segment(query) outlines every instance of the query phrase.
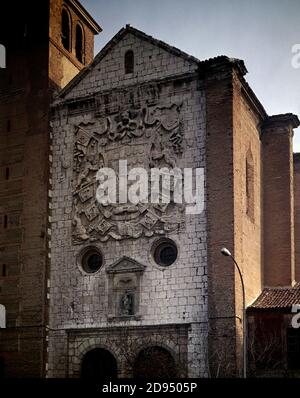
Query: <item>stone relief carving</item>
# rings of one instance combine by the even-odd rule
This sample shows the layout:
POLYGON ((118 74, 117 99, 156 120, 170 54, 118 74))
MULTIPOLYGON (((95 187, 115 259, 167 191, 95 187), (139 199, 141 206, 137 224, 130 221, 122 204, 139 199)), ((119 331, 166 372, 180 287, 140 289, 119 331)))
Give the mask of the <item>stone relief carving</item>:
MULTIPOLYGON (((150 131, 158 131, 167 133, 169 142, 175 153, 182 153, 183 132, 182 123, 180 119, 180 105, 172 104, 171 106, 155 107, 151 110, 148 106, 140 109, 133 109, 133 108, 121 111, 116 116, 107 116, 100 120, 98 127, 94 132, 95 137, 98 137, 98 141, 101 147, 105 147, 109 142, 120 141, 123 143, 130 142, 132 139, 140 137, 147 133, 147 137, 149 137, 150 131)), ((82 130, 82 134, 77 138, 82 139, 82 143, 84 146, 86 137, 82 130)), ((81 146, 81 142, 79 142, 78 146, 81 146)))
MULTIPOLYGON (((181 117, 181 104, 158 105, 154 103, 157 99, 158 88, 148 87, 149 105, 148 101, 136 109, 137 101, 132 100, 130 105, 128 93, 118 102, 115 96, 108 99, 98 98, 98 113, 100 117, 86 123, 82 122, 75 127, 73 163, 73 180, 72 184, 73 196, 73 244, 79 244, 88 240, 92 242, 98 240, 103 242, 112 239, 118 240, 129 238, 158 235, 177 230, 184 224, 183 207, 173 203, 145 204, 117 204, 101 205, 96 200, 96 191, 97 187, 96 174, 101 167, 111 167, 118 171, 118 159, 128 159, 128 169, 139 166, 149 170, 153 167, 175 167, 182 152, 183 138, 183 129, 181 117), (127 109, 119 108, 126 98, 127 102, 127 109), (103 114, 104 106, 107 111, 103 114)), ((141 92, 139 92, 138 103, 141 97, 141 92)))

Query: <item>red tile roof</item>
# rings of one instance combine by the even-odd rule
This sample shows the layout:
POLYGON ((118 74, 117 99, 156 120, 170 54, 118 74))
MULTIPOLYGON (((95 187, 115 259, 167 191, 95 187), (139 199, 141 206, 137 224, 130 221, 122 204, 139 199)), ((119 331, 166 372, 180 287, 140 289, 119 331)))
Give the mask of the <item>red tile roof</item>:
POLYGON ((293 286, 295 287, 279 288, 265 288, 260 295, 248 309, 252 310, 259 309, 289 309, 292 305, 299 304, 300 306, 300 282, 293 286))

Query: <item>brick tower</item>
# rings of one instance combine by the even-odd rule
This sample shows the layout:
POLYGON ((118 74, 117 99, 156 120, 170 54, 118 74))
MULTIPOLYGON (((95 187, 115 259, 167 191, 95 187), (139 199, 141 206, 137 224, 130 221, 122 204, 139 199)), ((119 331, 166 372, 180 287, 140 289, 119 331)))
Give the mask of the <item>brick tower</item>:
POLYGON ((6 50, 6 69, 0 69, 0 303, 6 307, 7 328, 0 331, 0 357, 1 371, 7 377, 43 377, 47 366, 47 284, 49 270, 48 263, 48 229, 50 201, 48 197, 49 185, 49 153, 51 142, 49 127, 49 105, 55 91, 63 87, 82 69, 93 60, 94 35, 102 30, 77 0, 44 0, 38 2, 34 1, 18 2, 18 10, 9 5, 2 6, 2 11, 7 21, 11 21, 8 26, 0 26, 0 43, 4 45, 6 50))

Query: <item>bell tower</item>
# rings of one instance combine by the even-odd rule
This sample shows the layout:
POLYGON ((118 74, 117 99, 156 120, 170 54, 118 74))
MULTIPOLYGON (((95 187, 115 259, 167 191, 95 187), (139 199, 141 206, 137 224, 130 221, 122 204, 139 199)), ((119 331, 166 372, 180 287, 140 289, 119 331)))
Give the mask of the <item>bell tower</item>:
POLYGON ((47 365, 48 299, 47 293, 49 270, 49 230, 48 225, 51 214, 51 190, 49 168, 51 157, 51 140, 49 126, 49 107, 54 91, 65 86, 68 82, 93 60, 94 35, 102 31, 100 27, 77 0, 49 0, 18 2, 18 11, 13 1, 1 6, 1 14, 7 22, 0 25, 0 44, 5 47, 6 59, 6 67, 0 69, 0 304, 4 305, 6 310, 6 329, 0 329, 0 361, 5 377, 44 377, 47 365))
POLYGON ((52 85, 62 88, 82 69, 92 61, 94 57, 94 35, 101 32, 101 28, 77 0, 50 0, 49 19, 49 78, 52 85))

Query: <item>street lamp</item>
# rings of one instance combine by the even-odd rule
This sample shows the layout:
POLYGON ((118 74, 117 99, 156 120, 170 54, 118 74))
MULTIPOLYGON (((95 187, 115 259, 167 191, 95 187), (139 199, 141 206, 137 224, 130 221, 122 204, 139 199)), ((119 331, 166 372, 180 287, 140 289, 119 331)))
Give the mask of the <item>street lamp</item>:
POLYGON ((247 338, 246 309, 245 292, 245 288, 242 274, 240 269, 236 261, 229 250, 225 247, 221 249, 221 252, 224 256, 231 257, 234 263, 237 268, 241 281, 243 297, 243 377, 246 378, 247 372, 247 338))

